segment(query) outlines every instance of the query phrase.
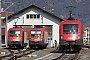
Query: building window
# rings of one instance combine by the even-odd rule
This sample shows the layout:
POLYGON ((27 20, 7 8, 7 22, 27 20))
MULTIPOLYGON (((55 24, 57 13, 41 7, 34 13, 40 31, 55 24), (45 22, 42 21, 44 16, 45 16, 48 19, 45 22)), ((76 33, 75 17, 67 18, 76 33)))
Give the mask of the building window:
POLYGON ((40 18, 40 14, 39 15, 38 13, 37 18, 40 18))
POLYGON ((33 18, 33 15, 30 15, 30 18, 33 18))
POLYGON ((25 16, 28 18, 26 19, 29 19, 29 15, 25 16))
POLYGON ((34 15, 34 18, 36 18, 36 15, 34 15))
POLYGON ((26 17, 28 19, 39 19, 40 18, 40 14, 27 14, 26 17))

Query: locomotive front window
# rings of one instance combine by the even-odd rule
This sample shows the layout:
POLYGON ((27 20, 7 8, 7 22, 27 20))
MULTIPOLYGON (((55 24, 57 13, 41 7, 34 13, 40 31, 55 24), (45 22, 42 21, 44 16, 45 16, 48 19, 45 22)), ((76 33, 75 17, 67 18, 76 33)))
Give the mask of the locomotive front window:
POLYGON ((11 30, 10 32, 10 36, 20 36, 20 31, 18 30, 11 30))
POLYGON ((35 31, 31 31, 31 36, 34 36, 32 37, 36 36, 40 36, 41 35, 41 31, 39 30, 33 30, 35 31))
POLYGON ((64 24, 63 27, 63 33, 66 34, 77 34, 78 32, 78 25, 76 24, 64 24))

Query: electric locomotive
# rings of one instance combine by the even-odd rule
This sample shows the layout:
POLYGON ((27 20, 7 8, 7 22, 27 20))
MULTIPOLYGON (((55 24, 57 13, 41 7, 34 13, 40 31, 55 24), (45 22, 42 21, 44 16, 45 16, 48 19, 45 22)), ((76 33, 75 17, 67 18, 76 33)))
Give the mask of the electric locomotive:
POLYGON ((23 28, 17 27, 13 28, 9 28, 8 33, 8 44, 9 48, 14 48, 23 47, 24 45, 24 32, 23 28))
POLYGON ((48 33, 45 29, 44 31, 44 28, 30 28, 29 33, 28 31, 28 36, 29 44, 30 48, 46 48, 48 44, 48 40, 47 42, 48 38, 48 33))
POLYGON ((60 38, 59 42, 61 49, 68 51, 66 50, 71 51, 73 51, 75 49, 76 51, 77 48, 81 48, 81 47, 83 44, 83 38, 82 34, 83 36, 82 27, 82 23, 78 20, 74 19, 71 17, 66 20, 60 23, 60 38))

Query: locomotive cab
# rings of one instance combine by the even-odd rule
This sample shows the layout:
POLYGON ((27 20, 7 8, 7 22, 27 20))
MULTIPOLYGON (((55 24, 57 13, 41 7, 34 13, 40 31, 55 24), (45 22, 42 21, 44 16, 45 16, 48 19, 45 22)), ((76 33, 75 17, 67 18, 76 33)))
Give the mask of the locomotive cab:
POLYGON ((10 28, 8 31, 8 46, 11 47, 15 47, 13 48, 17 47, 15 48, 19 47, 22 47, 24 44, 24 30, 21 28, 10 28))
POLYGON ((44 28, 30 28, 30 30, 28 34, 29 40, 29 44, 31 48, 35 47, 33 48, 46 47, 47 46, 47 42, 48 36, 47 37, 48 33, 47 35, 44 29, 44 28))
POLYGON ((69 18, 69 19, 62 22, 61 21, 60 28, 60 38, 59 42, 60 46, 64 46, 65 47, 70 46, 68 47, 73 46, 77 46, 78 47, 83 45, 82 31, 82 25, 80 21, 69 18))

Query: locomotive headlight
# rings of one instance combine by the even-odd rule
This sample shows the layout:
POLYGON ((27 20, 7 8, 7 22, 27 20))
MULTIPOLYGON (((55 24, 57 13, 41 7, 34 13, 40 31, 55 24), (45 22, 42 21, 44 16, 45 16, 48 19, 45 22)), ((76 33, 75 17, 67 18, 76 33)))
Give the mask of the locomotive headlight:
POLYGON ((82 38, 80 37, 82 36, 78 36, 78 39, 82 38))
POLYGON ((61 40, 62 39, 65 37, 61 36, 61 40))
POLYGON ((42 41, 44 39, 41 38, 40 40, 42 41))

